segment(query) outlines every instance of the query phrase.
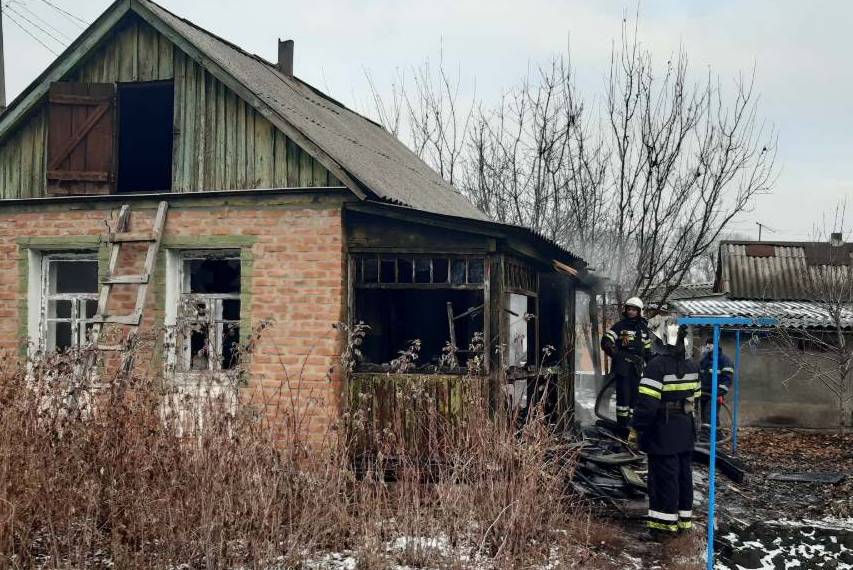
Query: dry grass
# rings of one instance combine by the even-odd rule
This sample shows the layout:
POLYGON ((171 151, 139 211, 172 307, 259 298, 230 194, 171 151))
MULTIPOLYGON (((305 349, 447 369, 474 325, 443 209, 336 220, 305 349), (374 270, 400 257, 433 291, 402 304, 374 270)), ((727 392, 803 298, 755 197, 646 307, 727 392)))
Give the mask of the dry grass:
MULTIPOLYGON (((29 369, 8 362, 0 370, 0 566, 12 568, 80 568, 85 567, 170 568, 185 564, 193 568, 296 568, 320 553, 350 551, 358 558, 358 568, 386 568, 396 563, 417 567, 530 567, 553 556, 555 547, 584 552, 592 562, 599 539, 587 513, 566 491, 566 481, 575 459, 556 446, 546 425, 536 418, 518 432, 483 414, 472 414, 434 457, 412 456, 392 435, 383 441, 383 453, 354 470, 349 442, 358 425, 352 417, 333 431, 323 446, 307 447, 298 426, 304 410, 281 410, 292 430, 283 446, 280 425, 272 425, 253 402, 232 403, 222 396, 197 397, 191 402, 200 415, 182 415, 167 411, 163 401, 175 401, 173 383, 164 380, 162 374, 118 373, 95 387, 80 370, 86 354, 71 352, 29 369)), ((282 393, 298 390, 298 380, 281 371, 282 393)))

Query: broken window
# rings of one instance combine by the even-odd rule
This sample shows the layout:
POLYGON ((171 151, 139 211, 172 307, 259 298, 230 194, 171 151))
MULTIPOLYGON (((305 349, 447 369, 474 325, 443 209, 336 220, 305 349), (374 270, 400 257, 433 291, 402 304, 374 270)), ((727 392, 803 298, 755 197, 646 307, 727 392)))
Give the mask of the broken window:
POLYGON ((42 336, 44 348, 49 352, 85 345, 97 309, 98 297, 98 262, 95 252, 74 254, 46 254, 42 259, 42 274, 43 278, 42 293, 42 336))
POLYGON ((180 295, 177 319, 177 338, 178 366, 180 371, 217 371, 234 369, 239 362, 240 319, 241 313, 241 268, 239 251, 227 250, 223 251, 196 251, 183 253, 180 262, 180 295))
POLYGON ((385 366, 407 349, 412 341, 420 340, 420 349, 414 365, 417 371, 447 370, 466 366, 472 354, 470 348, 477 335, 484 332, 485 260, 483 256, 440 256, 380 254, 354 256, 353 261, 355 297, 354 321, 363 322, 370 327, 362 345, 363 369, 374 365, 385 366))

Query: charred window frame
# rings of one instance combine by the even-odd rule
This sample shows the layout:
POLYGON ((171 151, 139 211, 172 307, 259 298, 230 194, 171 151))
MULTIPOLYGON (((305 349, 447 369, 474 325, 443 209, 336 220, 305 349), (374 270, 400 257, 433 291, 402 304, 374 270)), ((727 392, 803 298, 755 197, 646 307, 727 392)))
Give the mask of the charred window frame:
POLYGON ((192 250, 180 252, 177 279, 179 290, 175 337, 176 370, 181 373, 223 372, 236 369, 239 363, 239 351, 241 308, 241 259, 240 250, 192 250))
POLYGON ((353 296, 351 315, 353 322, 363 322, 371 327, 365 338, 359 370, 370 371, 377 367, 385 367, 416 339, 421 340, 421 350, 413 371, 421 373, 462 371, 473 354, 470 348, 476 336, 485 334, 487 310, 486 306, 488 273, 487 260, 484 255, 383 253, 351 255, 350 267, 353 296), (447 349, 453 336, 455 350, 450 356, 447 349))
POLYGON ((97 251, 86 251, 71 253, 46 253, 42 255, 41 268, 41 293, 42 293, 40 338, 43 349, 48 352, 60 351, 85 345, 90 331, 93 325, 92 319, 96 313, 98 300, 98 262, 97 251))
POLYGON ((354 283, 357 288, 439 288, 482 289, 485 285, 485 257, 477 255, 471 256, 380 255, 357 255, 353 257, 355 275, 354 283))

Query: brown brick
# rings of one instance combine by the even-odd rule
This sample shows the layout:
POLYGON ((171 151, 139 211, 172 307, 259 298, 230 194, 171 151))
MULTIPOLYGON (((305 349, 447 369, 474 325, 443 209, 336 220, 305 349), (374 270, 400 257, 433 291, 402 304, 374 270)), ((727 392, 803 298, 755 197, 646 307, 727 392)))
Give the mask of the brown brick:
MULTIPOLYGON (((341 379, 328 373, 337 366, 340 340, 330 325, 341 319, 344 311, 344 237, 341 210, 289 210, 285 208, 228 208, 192 209, 173 205, 167 220, 164 239, 198 236, 254 236, 251 305, 242 309, 250 312, 254 324, 265 318, 276 322, 266 333, 249 363, 249 382, 242 395, 243 401, 260 402, 284 436, 284 417, 275 415, 287 413, 293 394, 295 404, 310 410, 310 436, 315 442, 323 439, 337 414, 341 379)), ((111 211, 93 210, 72 210, 60 212, 30 212, 19 214, 0 214, 0 296, 0 349, 15 351, 22 339, 18 338, 19 323, 28 316, 19 314, 19 302, 26 293, 19 290, 18 259, 26 257, 17 245, 16 239, 30 237, 95 236, 102 233, 105 219, 117 216, 118 207, 111 211)), ((130 313, 135 299, 135 287, 115 287, 109 311, 119 314, 130 313)), ((150 287, 143 328, 162 327, 163 309, 155 305, 156 287, 150 287)), ((129 273, 141 270, 145 246, 129 247, 121 260, 120 271, 129 273)), ((148 227, 151 212, 134 211, 133 225, 138 230, 148 227)))

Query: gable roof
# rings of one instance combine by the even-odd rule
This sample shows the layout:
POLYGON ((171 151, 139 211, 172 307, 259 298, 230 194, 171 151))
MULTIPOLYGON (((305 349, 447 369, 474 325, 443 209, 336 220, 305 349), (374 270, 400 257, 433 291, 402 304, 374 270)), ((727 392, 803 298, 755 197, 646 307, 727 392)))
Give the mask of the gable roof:
POLYGON ((177 16, 150 0, 117 0, 32 84, 0 116, 0 137, 13 128, 26 112, 42 98, 51 82, 59 80, 99 43, 119 20, 131 11, 137 14, 244 99, 328 169, 357 195, 429 212, 480 220, 489 219, 401 142, 379 125, 358 114, 299 79, 282 74, 275 65, 228 42, 177 16))
POLYGON ((725 241, 720 243, 715 291, 725 293, 732 299, 743 299, 785 301, 810 300, 814 295, 809 290, 809 283, 821 282, 820 268, 829 266, 850 267, 853 244, 847 243, 834 246, 826 242, 785 242, 725 241))

